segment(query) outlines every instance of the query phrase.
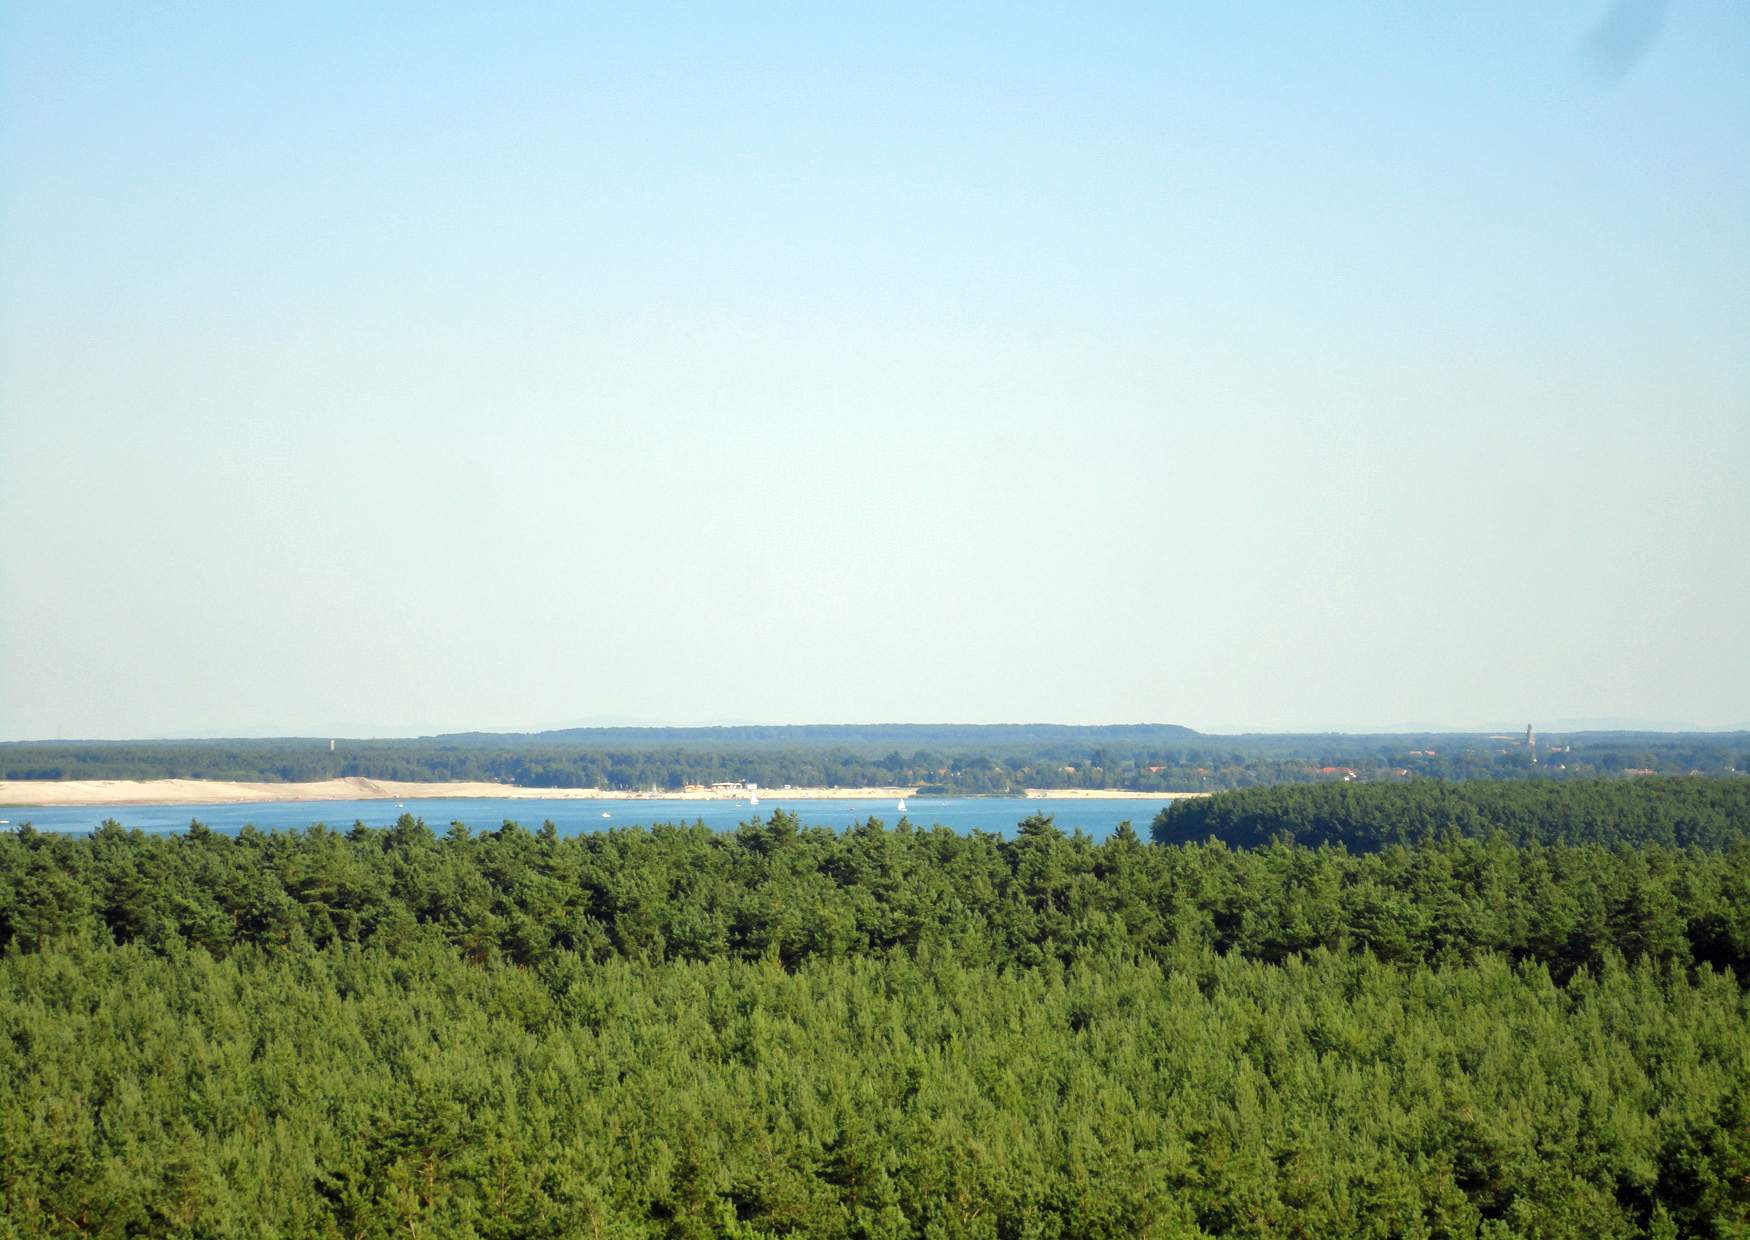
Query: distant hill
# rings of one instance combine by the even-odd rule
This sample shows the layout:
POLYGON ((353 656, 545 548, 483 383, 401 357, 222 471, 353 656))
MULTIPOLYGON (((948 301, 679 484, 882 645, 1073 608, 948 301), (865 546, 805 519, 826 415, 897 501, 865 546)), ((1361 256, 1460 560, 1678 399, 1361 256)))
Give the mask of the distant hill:
POLYGON ((683 746, 796 748, 800 747, 1000 750, 1044 745, 1141 746, 1197 740, 1203 735, 1191 728, 1172 724, 1080 725, 1044 724, 811 724, 686 727, 580 727, 525 733, 474 732, 442 734, 431 738, 434 742, 473 745, 572 745, 591 748, 618 749, 683 746))

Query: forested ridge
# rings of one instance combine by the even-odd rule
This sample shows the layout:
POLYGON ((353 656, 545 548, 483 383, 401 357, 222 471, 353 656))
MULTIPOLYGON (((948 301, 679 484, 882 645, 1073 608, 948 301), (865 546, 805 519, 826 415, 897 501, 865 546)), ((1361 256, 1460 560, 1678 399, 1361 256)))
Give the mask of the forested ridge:
MULTIPOLYGON (((726 834, 684 824, 560 838, 551 828, 433 829, 410 815, 388 830, 142 834, 109 824, 87 838, 13 832, 0 845, 0 1235, 843 1236, 1732 1236, 1750 1233, 1750 830, 1741 794, 1692 793, 1700 780, 1527 785, 1501 804, 1443 801, 1394 837, 1378 824, 1407 811, 1396 788, 1301 788, 1279 819, 1368 824, 1366 834, 1312 848, 1271 830, 1263 847, 1148 843, 1126 828, 1099 844, 1036 815, 1009 838, 877 823, 833 833, 779 813, 726 834), (1532 798, 1553 830, 1511 829, 1532 798), (1676 822, 1713 824, 1681 840, 1676 822)), ((1251 793, 1216 796, 1202 822, 1260 831, 1266 808, 1251 793)))
POLYGON ((1543 738, 1536 750, 1519 737, 1454 734, 1215 736, 1172 725, 1077 727, 1057 725, 871 726, 574 729, 532 734, 470 734, 388 740, 310 739, 164 741, 43 741, 0 743, 0 780, 192 778, 291 782, 346 777, 418 781, 474 780, 528 786, 670 791, 717 782, 755 782, 764 787, 853 787, 903 785, 943 794, 1011 794, 1026 788, 1208 791, 1294 782, 1385 781, 1419 778, 1560 782, 1609 775, 1690 774, 1730 776, 1750 770, 1750 734, 1585 733, 1543 738))

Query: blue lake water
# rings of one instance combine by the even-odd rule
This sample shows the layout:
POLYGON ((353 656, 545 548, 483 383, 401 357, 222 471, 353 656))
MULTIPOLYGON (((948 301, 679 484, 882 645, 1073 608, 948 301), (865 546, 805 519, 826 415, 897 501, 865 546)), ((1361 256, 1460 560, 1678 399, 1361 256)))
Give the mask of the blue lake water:
POLYGON ((562 835, 662 823, 702 823, 716 830, 731 830, 756 816, 767 817, 778 808, 797 814, 805 825, 843 829, 875 817, 890 827, 905 816, 916 829, 939 825, 961 832, 980 831, 1012 835, 1019 821, 1037 812, 1053 815, 1058 826, 1067 832, 1078 828, 1100 840, 1127 819, 1146 837, 1148 825, 1168 800, 1140 799, 1032 800, 1020 798, 908 798, 908 813, 900 815, 893 800, 788 800, 778 793, 763 795, 758 808, 731 801, 496 799, 413 799, 401 806, 385 800, 276 802, 234 805, 153 805, 93 807, 0 807, 0 816, 15 825, 29 822, 42 831, 85 834, 109 817, 126 827, 160 833, 186 830, 194 818, 216 831, 234 834, 248 824, 263 830, 292 830, 320 823, 342 831, 358 820, 373 828, 389 827, 402 813, 412 813, 441 835, 456 820, 477 832, 497 829, 507 819, 533 830, 550 818, 562 835))

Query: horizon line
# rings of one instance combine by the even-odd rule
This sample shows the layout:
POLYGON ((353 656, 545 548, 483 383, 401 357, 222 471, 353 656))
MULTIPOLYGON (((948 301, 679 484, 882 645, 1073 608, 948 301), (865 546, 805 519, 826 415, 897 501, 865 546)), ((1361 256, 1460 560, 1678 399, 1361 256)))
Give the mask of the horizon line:
MULTIPOLYGON (((353 731, 318 729, 253 732, 182 732, 140 736, 16 737, 0 739, 3 745, 115 745, 290 741, 370 742, 436 740, 465 736, 533 738, 567 732, 703 732, 740 730, 837 729, 989 729, 1042 727, 1092 731, 1127 729, 1181 729, 1203 738, 1299 737, 1484 736, 1521 733, 1527 725, 1501 724, 1467 727, 1440 725, 1270 727, 1236 726, 1198 728, 1187 724, 1144 721, 1114 723, 1069 723, 1033 720, 992 722, 838 722, 772 723, 740 722, 684 723, 631 722, 558 724, 524 729, 477 727, 430 731, 396 727, 353 731)), ((1531 719, 1528 725, 1548 734, 1729 735, 1750 732, 1750 722, 1719 726, 1612 718, 1558 720, 1544 726, 1531 719)))

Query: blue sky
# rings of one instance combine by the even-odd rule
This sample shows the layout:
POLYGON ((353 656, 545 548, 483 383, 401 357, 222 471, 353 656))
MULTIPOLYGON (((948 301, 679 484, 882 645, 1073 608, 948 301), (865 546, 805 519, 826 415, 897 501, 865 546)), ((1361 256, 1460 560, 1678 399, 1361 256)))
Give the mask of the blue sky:
POLYGON ((1613 716, 1731 725, 1750 718, 1750 568, 1750 10, 1739 4, 1463 6, 734 7, 386 6, 0 6, 0 737, 525 726, 602 716, 683 721, 1140 720, 1279 728, 1613 716), (1588 51, 1601 24, 1656 36, 1608 68, 1588 51))

